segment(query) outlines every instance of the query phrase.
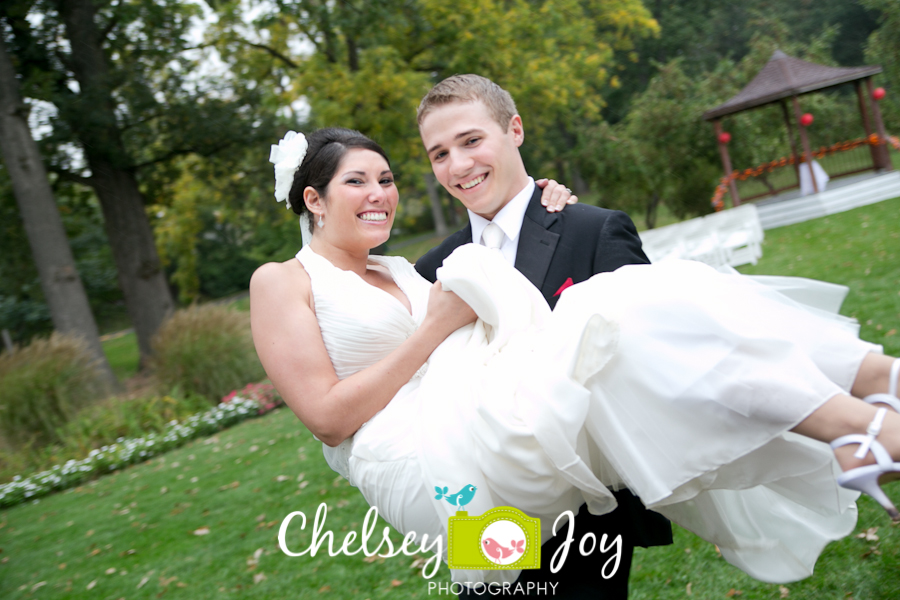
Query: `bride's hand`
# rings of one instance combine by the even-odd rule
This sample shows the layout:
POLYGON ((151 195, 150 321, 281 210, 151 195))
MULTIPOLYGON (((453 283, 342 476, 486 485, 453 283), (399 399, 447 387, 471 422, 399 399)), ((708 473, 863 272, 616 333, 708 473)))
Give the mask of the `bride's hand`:
POLYGON ((433 325, 437 327, 440 331, 445 332, 444 337, 464 326, 475 321, 477 316, 470 306, 463 301, 457 294, 449 291, 444 291, 439 280, 431 287, 425 320, 431 320, 433 325))
POLYGON ((541 200, 542 205, 546 207, 548 212, 554 212, 561 211, 566 204, 574 204, 578 202, 578 197, 572 194, 571 190, 554 180, 540 179, 535 181, 536 185, 543 190, 541 200))

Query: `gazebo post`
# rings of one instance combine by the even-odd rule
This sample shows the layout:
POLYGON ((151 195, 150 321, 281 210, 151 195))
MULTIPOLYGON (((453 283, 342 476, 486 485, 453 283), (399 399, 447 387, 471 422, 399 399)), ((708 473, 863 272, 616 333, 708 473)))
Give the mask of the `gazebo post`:
POLYGON ((796 120, 799 126, 800 137, 804 152, 805 159, 807 163, 809 170, 814 193, 818 193, 818 189, 812 163, 812 156, 806 132, 801 123, 801 116, 799 102, 797 96, 793 94, 792 99, 794 110, 796 120))
MULTIPOLYGON (((726 178, 729 177, 733 171, 727 147, 727 144, 723 143, 720 138, 723 131, 720 119, 716 119, 713 124, 715 129, 716 136, 726 178)), ((740 200, 734 178, 729 181, 729 189, 732 199, 732 204, 734 208, 740 206, 740 200)))
MULTIPOLYGON (((858 99, 860 112, 862 119, 867 140, 871 136, 872 130, 865 105, 865 102, 862 87, 859 80, 854 82, 854 84, 858 99)), ((873 170, 877 170, 879 167, 879 158, 877 149, 873 145, 869 145, 873 164, 873 170)))
POLYGON ((887 138, 877 101, 872 97, 873 91, 871 77, 866 77, 866 90, 869 97, 872 113, 879 139, 879 143, 877 147, 879 162, 878 167, 888 171, 893 170, 887 148, 887 138))
POLYGON ((798 154, 796 147, 796 141, 793 135, 793 129, 786 102, 783 99, 780 103, 782 108, 783 114, 788 131, 791 150, 791 154, 793 161, 798 183, 799 185, 800 173, 800 165, 797 159, 798 154))

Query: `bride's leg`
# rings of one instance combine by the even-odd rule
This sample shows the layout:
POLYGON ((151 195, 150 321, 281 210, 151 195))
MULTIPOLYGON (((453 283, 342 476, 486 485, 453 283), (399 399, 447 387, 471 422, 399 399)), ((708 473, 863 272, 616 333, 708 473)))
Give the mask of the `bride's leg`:
MULTIPOLYGON (((880 405, 872 405, 850 396, 839 394, 830 399, 796 426, 792 431, 823 442, 830 443, 841 436, 853 434, 866 434, 868 427, 875 417, 880 405)), ((900 460, 900 415, 889 410, 885 416, 880 432, 876 438, 896 462, 900 460)), ((843 471, 861 466, 876 463, 871 453, 860 459, 854 457, 857 445, 849 445, 836 448, 835 455, 843 471)))
POLYGON ((837 479, 838 485, 866 493, 879 502, 895 522, 900 522, 900 512, 880 487, 880 483, 900 478, 900 414, 880 405, 875 405, 840 393, 829 400, 792 430, 796 432, 831 444, 840 466, 844 472, 837 479))
MULTIPOLYGON (((869 395, 888 392, 890 388, 890 378, 895 360, 896 358, 880 354, 870 353, 863 359, 850 393, 857 398, 864 398, 869 395)), ((894 390, 898 389, 897 374, 895 368, 894 377, 894 390)))

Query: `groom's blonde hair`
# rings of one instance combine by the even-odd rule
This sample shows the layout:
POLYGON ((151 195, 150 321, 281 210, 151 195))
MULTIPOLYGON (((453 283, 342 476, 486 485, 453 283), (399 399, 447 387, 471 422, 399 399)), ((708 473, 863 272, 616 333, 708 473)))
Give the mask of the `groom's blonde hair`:
POLYGON ((518 114, 514 101, 509 93, 491 80, 475 74, 463 74, 450 77, 440 82, 425 95, 420 104, 417 111, 417 122, 420 128, 425 118, 430 112, 439 107, 455 103, 467 103, 480 101, 484 103, 492 117, 506 133, 512 117, 518 114))

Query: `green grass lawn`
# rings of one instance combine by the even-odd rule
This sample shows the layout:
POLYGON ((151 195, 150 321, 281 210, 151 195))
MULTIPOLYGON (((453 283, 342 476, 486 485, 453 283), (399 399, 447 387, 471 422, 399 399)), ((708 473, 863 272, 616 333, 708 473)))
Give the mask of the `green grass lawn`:
POLYGON ((868 341, 884 345, 886 353, 900 356, 900 230, 900 197, 827 217, 767 231, 763 248, 763 256, 757 265, 741 267, 740 271, 750 274, 790 275, 812 278, 847 285, 851 290, 840 312, 858 319, 861 325, 860 337, 868 341))
POLYGON ((129 332, 107 340, 102 342, 103 349, 109 363, 115 374, 120 380, 124 380, 135 375, 138 369, 139 358, 139 354, 135 332, 129 332))
MULTIPOLYGON (((280 522, 290 511, 304 511, 311 520, 321 502, 328 504, 326 528, 335 532, 338 547, 348 529, 359 530, 368 508, 360 494, 326 466, 318 443, 288 409, 282 409, 138 465, 77 488, 0 512, 0 598, 152 598, 163 594, 172 598, 196 599, 241 596, 256 598, 351 598, 413 597, 426 595, 427 583, 411 568, 412 556, 366 562, 364 555, 332 557, 323 552, 314 557, 287 557, 276 545, 280 522)), ((309 546, 312 521, 301 533, 299 523, 289 531, 288 542, 296 551, 309 546)))

